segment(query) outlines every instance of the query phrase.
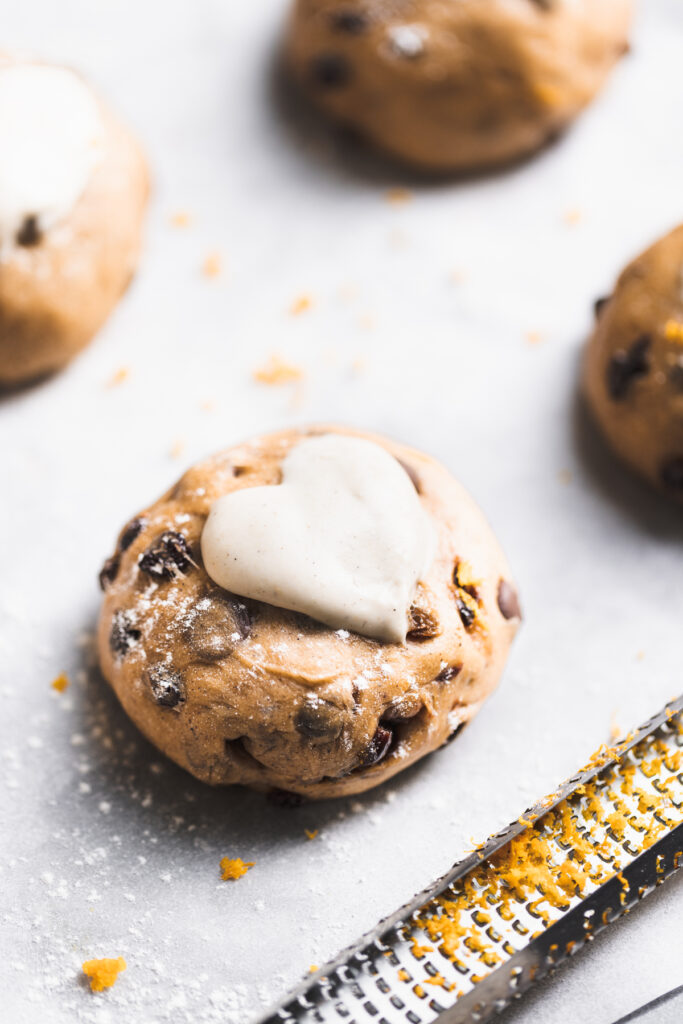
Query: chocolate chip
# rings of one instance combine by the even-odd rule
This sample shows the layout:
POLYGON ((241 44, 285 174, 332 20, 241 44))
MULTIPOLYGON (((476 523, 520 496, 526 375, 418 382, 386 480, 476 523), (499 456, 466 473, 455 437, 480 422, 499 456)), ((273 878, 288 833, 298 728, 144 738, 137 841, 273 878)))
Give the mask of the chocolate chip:
POLYGON ((120 535, 118 545, 118 551, 123 552, 127 550, 143 529, 144 521, 143 517, 134 517, 123 529, 120 535))
POLYGON ((393 731, 389 728, 379 725, 371 741, 362 753, 360 757, 358 766, 364 768, 371 766, 380 762, 387 755, 393 739, 393 731))
POLYGON ((440 634, 440 627, 436 615, 432 612, 416 605, 412 605, 409 611, 409 626, 406 639, 412 642, 424 642, 440 634))
POLYGON ((129 611, 117 610, 113 616, 109 639, 110 648, 112 652, 122 657, 141 639, 141 631, 135 627, 133 617, 129 611))
POLYGON ((99 585, 104 592, 110 584, 114 582, 120 567, 120 558, 117 553, 106 560, 99 574, 99 585))
POLYGON ((345 86, 351 78, 351 71, 349 63, 343 55, 332 53, 317 55, 312 61, 310 67, 311 79, 322 88, 332 90, 345 86))
POLYGON ((594 303, 594 312, 596 319, 599 318, 603 310, 610 300, 610 296, 597 298, 594 303))
POLYGON ((151 689, 154 699, 158 705, 168 708, 174 708, 185 701, 185 687, 180 673, 162 666, 158 666, 149 670, 147 674, 147 681, 151 689))
POLYGON ((395 698, 387 708, 382 716, 382 720, 394 724, 403 724, 415 718, 422 709, 423 705, 421 700, 416 694, 407 694, 403 696, 395 698))
POLYGON ((251 620, 245 604, 229 596, 212 597, 202 598, 188 616, 183 631, 183 637, 200 659, 207 662, 213 662, 223 659, 232 653, 238 644, 247 639, 251 632, 251 620))
POLYGON ((267 798, 270 802, 276 806, 289 809, 299 807, 306 801, 303 795, 280 789, 275 788, 268 791, 267 798))
POLYGON ((683 457, 677 457, 669 460, 663 464, 660 470, 660 478, 664 486, 670 489, 679 491, 683 489, 683 457))
POLYGON ((646 375, 649 370, 648 352, 651 344, 650 336, 642 336, 627 349, 618 350, 609 362, 607 370, 607 389, 612 399, 619 400, 624 398, 633 382, 638 378, 646 375))
POLYGON ((422 494, 420 479, 415 469, 409 464, 398 458, 397 460, 411 480, 415 489, 418 494, 422 494))
POLYGON ((294 721, 296 730, 307 739, 316 740, 322 740, 331 742, 339 738, 343 730, 344 724, 344 715, 341 709, 328 702, 318 700, 304 703, 297 712, 294 721))
POLYGON ((369 25, 368 18, 363 14, 357 11, 343 9, 331 13, 330 18, 330 23, 333 30, 342 33, 353 35, 359 35, 365 32, 369 25))
POLYGON ((440 683, 444 683, 449 682, 458 676, 462 669, 462 664, 452 664, 441 670, 435 678, 435 682, 440 683))
POLYGON ((507 581, 501 578, 498 585, 497 597, 497 601, 499 609, 504 618, 508 620, 515 618, 522 619, 521 609, 517 592, 514 586, 507 581))
POLYGON ((187 572, 191 565, 191 551, 184 536, 174 531, 165 531, 150 546, 139 559, 139 568, 156 580, 161 581, 174 579, 179 573, 187 572))
POLYGON ((19 246, 32 247, 40 243, 42 237, 42 233, 38 225, 38 219, 36 215, 29 215, 24 220, 19 230, 16 235, 16 241, 19 246))

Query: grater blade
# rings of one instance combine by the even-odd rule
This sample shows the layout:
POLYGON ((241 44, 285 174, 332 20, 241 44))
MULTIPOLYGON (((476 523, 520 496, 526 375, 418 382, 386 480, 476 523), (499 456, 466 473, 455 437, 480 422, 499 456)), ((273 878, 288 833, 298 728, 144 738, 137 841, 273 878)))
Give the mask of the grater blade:
POLYGON ((631 908, 676 870, 683 860, 683 697, 679 697, 614 748, 599 750, 590 763, 550 795, 484 844, 333 961, 316 971, 259 1023, 263 1024, 484 1024, 631 908))

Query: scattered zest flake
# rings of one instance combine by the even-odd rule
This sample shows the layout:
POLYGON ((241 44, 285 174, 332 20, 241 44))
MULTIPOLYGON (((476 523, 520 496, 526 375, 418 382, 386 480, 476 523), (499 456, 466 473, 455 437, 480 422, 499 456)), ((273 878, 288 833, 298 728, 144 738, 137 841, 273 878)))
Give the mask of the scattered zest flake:
POLYGON ((221 877, 223 881, 232 880, 237 880, 247 873, 250 868, 254 866, 255 862, 245 862, 240 858, 231 859, 226 856, 220 860, 221 877))
POLYGON ((666 323, 664 332, 667 340, 683 344, 683 324, 674 320, 670 320, 666 323))
POLYGON ((69 678, 66 673, 62 673, 52 681, 51 685, 53 689, 59 693, 64 692, 70 684, 69 678))
POLYGON ((309 967, 309 972, 312 973, 316 973, 314 972, 318 970, 318 965, 316 964, 311 964, 309 967))
POLYGON ((314 830, 305 829, 305 834, 308 840, 312 840, 316 838, 319 832, 318 828, 314 830))
POLYGON ((130 372, 127 367, 121 367, 110 378, 107 385, 109 387, 114 387, 120 385, 128 379, 130 372))
POLYGON ((97 993, 113 986, 120 972, 126 969, 127 965, 123 957, 107 958, 88 960, 82 964, 82 971, 89 978, 91 990, 97 993))
POLYGON ((171 225, 176 228, 184 228, 188 226, 190 222, 190 214, 186 211, 177 211, 171 215, 170 220, 171 225))
POLYGON ((305 376, 302 368, 285 360, 276 353, 272 353, 264 364, 253 371, 253 377, 256 382, 272 386, 277 386, 301 380, 305 376))
POLYGON ((290 314, 296 316, 308 311, 312 306, 313 303, 311 297, 307 295, 301 295, 293 301, 290 307, 290 314))
POLYGON ((402 187, 395 187, 390 189, 385 193, 385 197, 388 202, 396 205, 412 201, 413 196, 409 189, 402 187))
POLYGON ((210 278, 214 278, 220 275, 222 268, 222 262, 220 254, 216 251, 213 251, 206 256, 202 266, 202 272, 205 277, 210 278))

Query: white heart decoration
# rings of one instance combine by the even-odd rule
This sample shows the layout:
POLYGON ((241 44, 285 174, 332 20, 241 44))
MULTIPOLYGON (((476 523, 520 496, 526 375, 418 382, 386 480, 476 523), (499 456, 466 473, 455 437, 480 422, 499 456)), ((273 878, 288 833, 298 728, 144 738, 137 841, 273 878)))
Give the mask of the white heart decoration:
POLYGON ((374 442, 332 433, 300 441, 282 462, 282 484, 242 489, 215 500, 202 533, 202 554, 207 573, 218 585, 238 595, 304 613, 336 629, 345 628, 382 641, 405 642, 407 615, 418 580, 434 559, 435 531, 409 478, 396 459, 374 442))

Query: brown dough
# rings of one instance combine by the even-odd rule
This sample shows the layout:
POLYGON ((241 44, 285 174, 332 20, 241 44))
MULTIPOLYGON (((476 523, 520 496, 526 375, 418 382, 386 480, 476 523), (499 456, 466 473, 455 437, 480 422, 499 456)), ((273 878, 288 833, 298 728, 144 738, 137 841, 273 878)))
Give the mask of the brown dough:
POLYGON ((104 151, 83 194, 67 218, 27 244, 16 244, 0 263, 0 385, 16 385, 54 371, 64 366, 88 343, 107 318, 133 276, 138 261, 143 216, 149 189, 146 163, 136 140, 104 104, 100 102, 104 128, 104 151))
POLYGON ((294 79, 323 111, 357 130, 388 153, 411 165, 437 171, 465 171, 503 164, 531 153, 564 129, 598 92, 615 62, 627 50, 633 0, 338 0, 296 0, 286 36, 286 60, 294 79))
POLYGON ((414 600, 406 645, 383 643, 323 626, 302 615, 233 596, 213 584, 201 565, 200 535, 213 500, 238 488, 278 484, 281 462, 292 446, 309 433, 360 433, 332 427, 273 434, 227 450, 190 469, 175 487, 126 526, 100 577, 105 593, 98 634, 100 665, 127 713, 155 745, 198 778, 213 784, 241 783, 260 789, 274 788, 319 799, 359 792, 377 785, 446 742, 474 714, 497 683, 520 620, 519 603, 504 556, 477 506, 444 467, 425 455, 381 438, 370 437, 398 458, 409 473, 438 531, 438 553, 414 600))
POLYGON ((597 324, 587 349, 584 367, 584 387, 593 414, 612 448, 639 473, 677 499, 683 501, 683 226, 679 226, 631 263, 622 273, 611 298, 597 304, 597 324))

